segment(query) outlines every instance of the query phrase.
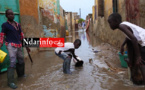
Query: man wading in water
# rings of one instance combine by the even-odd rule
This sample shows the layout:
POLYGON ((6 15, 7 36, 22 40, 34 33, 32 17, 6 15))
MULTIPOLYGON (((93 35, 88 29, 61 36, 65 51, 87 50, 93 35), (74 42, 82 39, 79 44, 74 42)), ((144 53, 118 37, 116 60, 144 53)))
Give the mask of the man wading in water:
POLYGON ((129 22, 123 21, 125 22, 122 22, 122 18, 120 14, 116 13, 114 13, 110 15, 108 19, 109 24, 112 30, 118 29, 122 31, 125 34, 126 38, 124 42, 121 47, 121 53, 123 53, 125 44, 127 44, 128 53, 129 61, 127 61, 129 68, 130 66, 131 74, 131 81, 132 79, 133 83, 138 84, 144 84, 145 86, 145 29, 142 28, 136 25, 129 22))

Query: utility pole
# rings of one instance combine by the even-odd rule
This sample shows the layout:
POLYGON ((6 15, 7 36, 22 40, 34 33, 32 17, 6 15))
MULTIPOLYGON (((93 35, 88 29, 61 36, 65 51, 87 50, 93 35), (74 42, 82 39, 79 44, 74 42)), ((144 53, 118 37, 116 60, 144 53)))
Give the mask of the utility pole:
POLYGON ((81 7, 79 10, 80 14, 80 19, 81 17, 81 7))

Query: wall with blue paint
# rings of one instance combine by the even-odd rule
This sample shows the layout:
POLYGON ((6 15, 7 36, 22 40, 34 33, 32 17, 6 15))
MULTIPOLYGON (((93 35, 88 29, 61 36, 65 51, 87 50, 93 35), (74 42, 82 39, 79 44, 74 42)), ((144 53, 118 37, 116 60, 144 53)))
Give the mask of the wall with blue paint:
POLYGON ((57 33, 60 33, 60 4, 59 0, 39 0, 39 6, 41 9, 40 8, 40 12, 42 15, 42 23, 43 25, 44 37, 58 37, 61 36, 57 33), (54 35, 53 36, 54 32, 59 32, 54 34, 57 34, 54 36, 54 35))
POLYGON ((43 25, 44 38, 45 37, 57 37, 58 32, 56 31, 58 30, 52 29, 48 29, 46 25, 43 25))

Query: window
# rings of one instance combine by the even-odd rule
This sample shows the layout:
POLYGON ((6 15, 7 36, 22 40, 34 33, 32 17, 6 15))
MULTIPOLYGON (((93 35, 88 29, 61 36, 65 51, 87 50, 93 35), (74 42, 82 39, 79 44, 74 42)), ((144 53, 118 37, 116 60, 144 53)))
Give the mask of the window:
POLYGON ((118 4, 117 0, 113 0, 113 12, 118 12, 118 4))

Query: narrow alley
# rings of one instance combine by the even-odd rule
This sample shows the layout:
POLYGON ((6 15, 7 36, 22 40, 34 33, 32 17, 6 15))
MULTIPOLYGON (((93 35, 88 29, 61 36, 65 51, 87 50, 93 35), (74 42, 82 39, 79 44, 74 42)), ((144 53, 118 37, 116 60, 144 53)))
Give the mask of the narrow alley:
MULTIPOLYGON (((96 42, 94 41, 95 37, 91 36, 90 36, 84 31, 80 29, 79 31, 74 31, 72 35, 74 36, 67 36, 66 38, 66 42, 71 42, 75 40, 76 38, 80 38, 82 42, 82 43, 81 47, 77 50, 76 51, 76 55, 77 55, 84 61, 84 65, 80 68, 75 68, 72 64, 71 67, 72 75, 67 75, 63 74, 62 69, 62 62, 64 61, 54 55, 54 51, 43 51, 36 54, 32 57, 34 61, 33 66, 27 58, 26 61, 26 71, 27 77, 25 78, 19 78, 17 81, 19 88, 18 90, 135 90, 139 89, 140 90, 144 90, 145 88, 142 86, 134 86, 131 81, 129 81, 127 73, 127 69, 122 69, 117 55, 117 51, 112 47, 108 44, 98 40, 96 42), (94 53, 94 49, 99 51, 98 53, 94 53), (106 63, 105 64, 105 60, 111 64, 106 63)), ((10 90, 10 89, 7 85, 6 73, 4 73, 0 75, 1 80, 0 81, 0 90, 10 90)))
POLYGON ((145 0, 75 0, 77 1, 71 0, 0 0, 0 90, 9 90, 13 89, 20 90, 145 90, 145 24, 145 0), (83 67, 78 67, 74 65, 82 60, 83 62, 83 67), (40 41, 44 38, 44 42, 40 41), (76 57, 78 56, 81 60, 76 57))

